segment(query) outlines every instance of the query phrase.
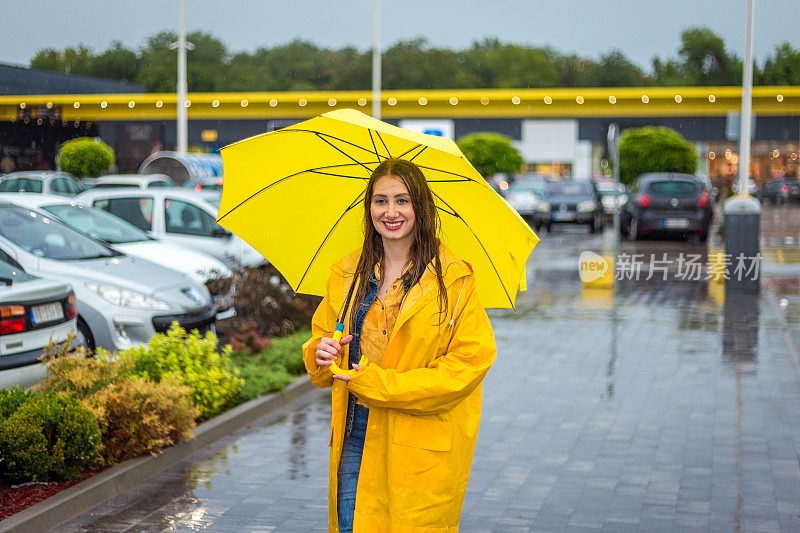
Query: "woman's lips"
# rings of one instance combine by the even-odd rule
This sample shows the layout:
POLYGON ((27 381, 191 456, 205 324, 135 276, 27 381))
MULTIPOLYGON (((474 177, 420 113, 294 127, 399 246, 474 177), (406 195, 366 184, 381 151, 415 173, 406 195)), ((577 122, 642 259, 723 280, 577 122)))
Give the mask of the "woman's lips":
POLYGON ((403 225, 403 221, 399 221, 393 222, 382 221, 383 224, 386 229, 390 231, 397 231, 403 225))

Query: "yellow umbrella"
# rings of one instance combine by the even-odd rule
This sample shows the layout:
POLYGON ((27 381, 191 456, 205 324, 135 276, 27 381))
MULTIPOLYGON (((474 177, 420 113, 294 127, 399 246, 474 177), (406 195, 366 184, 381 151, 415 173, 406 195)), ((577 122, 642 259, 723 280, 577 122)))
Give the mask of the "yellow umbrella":
POLYGON ((292 126, 237 142, 222 149, 225 179, 218 222, 253 246, 280 271, 297 293, 324 295, 330 265, 363 243, 364 191, 371 172, 385 158, 402 158, 412 161, 421 168, 432 190, 441 221, 441 241, 457 255, 472 265, 479 297, 485 307, 509 308, 514 306, 518 286, 524 291, 524 268, 528 257, 539 240, 527 224, 488 184, 469 163, 452 140, 413 132, 390 125, 353 110, 345 109, 331 112, 292 126))

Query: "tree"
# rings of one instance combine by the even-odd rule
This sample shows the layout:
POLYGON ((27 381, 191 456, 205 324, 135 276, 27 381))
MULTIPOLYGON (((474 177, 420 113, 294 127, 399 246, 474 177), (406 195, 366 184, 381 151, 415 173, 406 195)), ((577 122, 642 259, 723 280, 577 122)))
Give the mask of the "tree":
POLYGON ((135 81, 139 70, 139 58, 135 52, 127 48, 119 41, 114 41, 109 49, 98 55, 94 56, 91 62, 92 66, 92 75, 103 78, 122 81, 131 82, 135 81))
MULTIPOLYGON (((225 90, 229 88, 226 81, 228 53, 224 44, 213 36, 203 32, 190 32, 186 39, 195 45, 195 49, 187 53, 187 80, 188 90, 197 92, 225 90)), ((177 87, 177 51, 169 48, 170 44, 178 40, 176 32, 164 31, 150 37, 145 46, 139 50, 140 62, 137 81, 146 87, 148 92, 175 92, 177 87)))
POLYGON ((628 129, 622 133, 619 144, 620 174, 620 180, 626 184, 630 184, 639 175, 649 172, 671 172, 691 174, 695 172, 698 162, 696 152, 692 145, 673 129, 665 127, 648 127, 628 129))
POLYGON ((593 64, 586 69, 582 81, 581 85, 587 87, 631 87, 643 85, 646 76, 638 66, 633 63, 619 50, 613 50, 608 53, 600 56, 600 62, 593 64))
POLYGON ((775 47, 775 55, 767 57, 760 79, 761 84, 766 85, 800 85, 800 50, 795 49, 786 41, 775 47))
POLYGON ((64 142, 60 148, 57 160, 60 169, 80 179, 97 177, 107 170, 110 166, 114 164, 115 158, 113 150, 99 138, 81 137, 64 142))
POLYGON ((742 73, 742 63, 736 56, 727 52, 725 48, 724 40, 710 29, 703 27, 694 27, 683 31, 681 35, 682 46, 679 50, 679 55, 682 61, 682 67, 687 83, 698 85, 736 85, 741 83, 742 73))
POLYGON ((69 74, 92 75, 92 71, 94 55, 91 49, 80 44, 76 47, 68 47, 61 51, 50 48, 39 50, 31 61, 31 68, 36 68, 48 70, 53 70, 69 74))
POLYGON ((520 171, 524 164, 524 160, 517 148, 512 145, 510 138, 500 134, 484 132, 466 135, 460 139, 457 144, 468 160, 473 166, 484 178, 488 178, 498 173, 515 173, 520 171))

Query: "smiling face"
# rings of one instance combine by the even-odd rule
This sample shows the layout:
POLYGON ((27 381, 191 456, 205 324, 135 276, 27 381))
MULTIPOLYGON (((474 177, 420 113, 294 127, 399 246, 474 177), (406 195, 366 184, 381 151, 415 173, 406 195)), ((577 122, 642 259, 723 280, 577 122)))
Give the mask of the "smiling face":
POLYGON ((409 191, 401 179, 394 176, 384 176, 377 179, 374 185, 372 197, 370 204, 370 212, 373 225, 375 229, 382 238, 385 244, 392 243, 401 243, 410 245, 413 240, 413 233, 415 221, 415 215, 409 191))

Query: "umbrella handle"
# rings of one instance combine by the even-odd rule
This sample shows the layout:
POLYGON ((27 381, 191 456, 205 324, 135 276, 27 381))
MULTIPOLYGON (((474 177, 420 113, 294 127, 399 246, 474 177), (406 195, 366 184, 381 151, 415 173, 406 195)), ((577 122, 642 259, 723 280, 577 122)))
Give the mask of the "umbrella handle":
MULTIPOLYGON (((345 370, 338 366, 334 360, 330 367, 332 373, 338 375, 354 376, 358 370, 353 369, 345 370)), ((332 337, 337 343, 341 340, 343 334, 344 324, 340 322, 337 325, 332 337)), ((368 364, 367 358, 362 353, 359 363, 362 367, 368 364)))

